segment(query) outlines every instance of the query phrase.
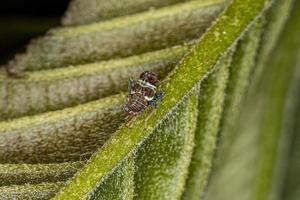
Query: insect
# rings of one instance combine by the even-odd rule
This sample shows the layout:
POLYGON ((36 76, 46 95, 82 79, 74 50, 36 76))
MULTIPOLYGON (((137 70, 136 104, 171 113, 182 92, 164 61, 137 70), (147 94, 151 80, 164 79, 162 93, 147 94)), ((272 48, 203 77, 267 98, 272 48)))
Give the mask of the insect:
POLYGON ((159 82, 156 73, 148 71, 144 71, 140 76, 138 81, 135 81, 131 78, 129 78, 128 83, 128 101, 126 105, 124 106, 124 110, 126 113, 128 118, 139 115, 140 114, 144 111, 150 106, 156 107, 158 100, 162 101, 164 96, 164 92, 157 92, 157 87, 159 82))

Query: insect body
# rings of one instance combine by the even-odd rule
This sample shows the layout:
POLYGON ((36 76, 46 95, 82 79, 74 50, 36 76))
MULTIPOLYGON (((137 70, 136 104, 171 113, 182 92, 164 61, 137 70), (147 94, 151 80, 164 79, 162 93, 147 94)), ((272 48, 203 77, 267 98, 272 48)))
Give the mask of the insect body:
POLYGON ((157 75, 153 72, 145 71, 140 76, 139 80, 135 82, 132 78, 129 79, 128 88, 128 101, 126 105, 124 106, 124 110, 127 114, 129 116, 136 116, 140 114, 147 108, 150 106, 156 106, 157 101, 163 99, 164 93, 162 92, 156 92, 158 83, 157 75))

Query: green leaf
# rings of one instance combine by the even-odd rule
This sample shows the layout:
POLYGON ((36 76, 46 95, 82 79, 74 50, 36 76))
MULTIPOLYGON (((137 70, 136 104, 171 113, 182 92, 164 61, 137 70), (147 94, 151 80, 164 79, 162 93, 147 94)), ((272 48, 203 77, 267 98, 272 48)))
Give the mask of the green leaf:
POLYGON ((69 162, 71 163, 47 164, 0 164, 0 186, 14 185, 31 184, 39 184, 44 182, 51 183, 60 182, 68 180, 68 178, 72 177, 75 173, 79 169, 84 165, 84 162, 69 162))
POLYGON ((47 70, 25 73, 26 78, 20 79, 15 79, 7 78, 4 73, 0 78, 0 90, 2 97, 0 100, 0 120, 36 114, 43 112, 61 109, 84 103, 118 93, 127 89, 128 76, 137 77, 141 71, 148 70, 158 73, 160 79, 164 78, 174 67, 193 44, 192 42, 181 46, 177 46, 121 59, 117 59, 96 63, 82 65, 52 70, 47 70))
POLYGON ((150 136, 146 139, 136 151, 135 155, 136 159, 135 188, 135 199, 179 199, 184 188, 184 184, 188 171, 188 166, 192 156, 198 111, 198 90, 191 93, 187 98, 180 102, 176 109, 175 108, 167 119, 160 123, 150 136))
POLYGON ((20 185, 4 186, 0 187, 0 198, 3 199, 8 199, 25 200, 46 199, 50 199, 53 195, 53 193, 56 193, 63 184, 64 183, 44 183, 42 184, 38 184, 34 185, 28 184, 24 185, 20 185))
POLYGON ((257 199, 265 199, 271 196, 278 196, 279 193, 277 184, 280 185, 281 179, 280 169, 277 169, 281 156, 283 149, 281 148, 288 138, 288 128, 290 120, 295 120, 294 115, 295 111, 287 109, 297 103, 289 102, 295 98, 294 94, 289 92, 289 86, 294 84, 294 87, 300 86, 295 72, 299 72, 296 66, 300 53, 300 41, 299 37, 300 31, 300 17, 298 9, 294 9, 294 14, 282 33, 280 41, 267 61, 266 66, 273 66, 266 68, 264 79, 261 81, 263 89, 262 89, 265 96, 264 112, 261 119, 260 132, 260 140, 262 141, 260 145, 259 167, 258 176, 262 178, 255 180, 257 181, 256 196, 257 199), (278 182, 273 181, 277 179, 278 182))
MULTIPOLYGON (((0 197, 11 199, 137 199, 198 199, 202 197, 210 199, 265 199, 279 196, 283 188, 280 184, 283 180, 285 172, 282 164, 287 160, 286 140, 291 139, 291 124, 296 124, 296 106, 297 76, 292 76, 299 44, 296 31, 288 33, 297 21, 293 18, 281 36, 293 0, 233 0, 225 11, 217 18, 218 14, 228 5, 228 1, 222 0, 192 1, 166 0, 134 1, 120 0, 118 5, 113 4, 115 0, 101 2, 108 6, 104 9, 92 5, 103 0, 74 0, 64 22, 69 25, 82 24, 78 26, 53 29, 44 37, 30 44, 26 53, 19 56, 9 64, 9 73, 17 75, 21 71, 24 76, 19 79, 13 79, 0 72, 0 118, 7 121, 0 122, 0 197), (121 109, 125 102, 126 80, 131 76, 136 77, 144 69, 157 72, 162 83, 159 89, 167 94, 157 109, 149 109, 141 115, 126 123, 124 114, 121 109), (147 11, 150 5, 159 9, 147 11), (214 163, 212 157, 217 153, 214 163), (275 47, 279 48, 271 54, 275 47), (104 21, 92 23, 97 20, 104 21)), ((289 178, 292 188, 285 191, 292 191, 289 198, 294 198, 298 193, 295 179, 289 178)), ((296 167, 291 169, 297 173, 296 167)))
POLYGON ((257 18, 267 5, 267 1, 243 1, 235 0, 228 8, 214 25, 196 45, 189 54, 188 53, 177 67, 166 80, 165 84, 160 88, 167 94, 159 109, 155 113, 152 117, 147 117, 149 112, 145 113, 132 122, 132 127, 124 127, 117 131, 107 143, 96 153, 92 157, 89 162, 59 194, 54 199, 79 199, 89 194, 93 189, 97 185, 101 182, 103 177, 107 174, 120 162, 128 155, 137 149, 145 139, 152 135, 158 126, 162 121, 166 120, 172 116, 172 112, 177 110, 178 106, 193 88, 210 73, 218 61, 228 50, 244 32, 253 21, 257 18), (239 10, 246 10, 241 16, 239 10), (147 129, 144 125, 146 118, 147 120, 147 129))
MULTIPOLYGON (((298 57, 297 70, 295 70, 295 75, 294 79, 295 83, 294 87, 289 91, 292 98, 290 101, 294 102, 298 100, 298 105, 289 106, 289 110, 288 108, 287 111, 292 111, 292 113, 296 112, 294 116, 290 116, 287 120, 292 120, 287 122, 290 125, 288 131, 288 135, 284 138, 286 142, 284 146, 285 154, 281 157, 286 156, 279 161, 283 161, 285 165, 284 170, 286 170, 280 173, 282 174, 281 178, 282 184, 283 182, 282 198, 288 200, 295 200, 299 198, 300 194, 300 182, 298 178, 300 173, 300 165, 299 160, 300 152, 299 148, 300 142, 300 125, 298 121, 300 116, 299 89, 299 84, 300 80, 299 78, 300 72, 299 73, 300 66, 299 59, 298 57), (286 176, 282 178, 283 175, 287 175, 286 176), (290 136, 290 138, 287 137, 290 136)), ((299 17, 297 22, 299 24, 299 17)), ((297 4, 297 5, 299 9, 299 4, 297 4)))
POLYGON ((211 23, 225 6, 225 0, 211 2, 193 1, 182 4, 130 16, 115 19, 111 21, 86 25, 56 29, 52 30, 44 37, 34 41, 29 45, 25 54, 17 56, 15 60, 10 62, 9 66, 7 66, 8 70, 12 75, 24 70, 28 71, 64 67, 71 65, 75 65, 102 60, 106 60, 112 58, 129 56, 133 54, 138 54, 167 47, 173 45, 181 44, 185 40, 191 40, 199 37, 211 23))
MULTIPOLYGON (((250 87, 246 100, 242 104, 243 108, 238 118, 235 122, 234 128, 231 134, 231 140, 223 139, 227 144, 223 151, 220 151, 218 157, 221 157, 213 174, 206 199, 216 199, 220 198, 227 199, 266 199, 279 196, 281 188, 276 188, 281 184, 282 180, 275 178, 277 176, 275 170, 279 156, 280 151, 278 147, 281 136, 281 127, 284 114, 282 111, 286 97, 287 87, 290 83, 288 80, 291 75, 292 64, 275 64, 280 59, 287 63, 291 55, 287 50, 280 47, 287 42, 283 41, 277 46, 278 53, 271 54, 268 59, 264 58, 266 52, 271 51, 270 46, 275 46, 275 44, 265 43, 261 46, 258 59, 250 87), (269 63, 261 63, 267 60, 269 60, 269 63), (283 59, 283 54, 288 59, 283 59), (269 112, 278 112, 272 114, 269 112)), ((286 14, 292 6, 292 1, 276 1, 272 8, 268 17, 282 13, 282 18, 276 18, 280 21, 273 21, 267 26, 263 37, 264 41, 275 42, 279 36, 280 30, 283 30, 284 25, 287 18, 286 14), (276 23, 277 28, 273 27, 276 23)), ((291 30, 286 30, 282 36, 285 38, 296 38, 292 34, 286 35, 291 30)), ((296 49, 297 43, 294 39, 295 46, 291 49, 296 49)), ((286 28, 290 27, 293 22, 289 22, 289 24, 286 28)))
POLYGON ((93 189, 87 198, 90 199, 99 199, 108 200, 115 199, 113 200, 133 199, 134 195, 134 171, 135 173, 134 159, 133 157, 129 157, 122 162, 114 170, 112 174, 108 174, 104 181, 102 182, 93 189))
POLYGON ((223 145, 227 141, 231 141, 231 138, 228 138, 233 126, 235 125, 232 124, 237 117, 237 108, 239 108, 241 100, 244 95, 249 79, 251 72, 251 68, 253 67, 262 28, 260 21, 254 25, 238 43, 236 52, 233 56, 233 60, 229 70, 230 70, 229 79, 230 80, 226 89, 226 99, 224 99, 225 95, 225 85, 221 79, 227 77, 224 75, 216 75, 216 80, 213 80, 207 84, 208 90, 211 94, 204 94, 202 102, 200 103, 201 107, 199 108, 202 114, 199 119, 199 126, 196 133, 194 153, 192 162, 190 168, 190 173, 183 199, 199 199, 203 194, 204 189, 207 183, 208 176, 210 173, 212 165, 212 159, 215 151, 217 134, 220 128, 220 121, 222 115, 222 129, 221 136, 222 143, 218 145, 217 151, 221 153, 224 149, 223 145), (218 87, 218 79, 220 83, 218 87))
POLYGON ((124 120, 124 115, 122 112, 122 107, 125 102, 125 95, 116 95, 85 104, 75 107, 53 112, 46 113, 29 117, 24 117, 9 121, 0 122, 0 163, 48 163, 55 162, 74 161, 82 159, 87 159, 98 147, 103 145, 110 136, 120 125, 124 120))

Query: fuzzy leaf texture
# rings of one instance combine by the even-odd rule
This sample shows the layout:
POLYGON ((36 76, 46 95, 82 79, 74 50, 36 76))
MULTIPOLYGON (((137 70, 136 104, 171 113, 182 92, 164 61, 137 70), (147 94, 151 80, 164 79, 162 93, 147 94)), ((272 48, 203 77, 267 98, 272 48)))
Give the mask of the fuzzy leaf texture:
POLYGON ((212 200, 243 199, 265 200, 270 199, 299 199, 299 181, 294 174, 298 174, 300 169, 297 161, 299 137, 299 87, 300 27, 299 2, 291 0, 147 0, 73 0, 63 18, 61 27, 52 29, 45 35, 31 41, 25 52, 15 56, 0 73, 0 199, 53 199, 156 200, 183 199, 187 200, 206 199, 212 200), (122 108, 126 101, 127 78, 137 76, 145 70, 155 71, 161 81, 159 89, 167 94, 157 108, 150 108, 130 121, 126 121, 122 108))

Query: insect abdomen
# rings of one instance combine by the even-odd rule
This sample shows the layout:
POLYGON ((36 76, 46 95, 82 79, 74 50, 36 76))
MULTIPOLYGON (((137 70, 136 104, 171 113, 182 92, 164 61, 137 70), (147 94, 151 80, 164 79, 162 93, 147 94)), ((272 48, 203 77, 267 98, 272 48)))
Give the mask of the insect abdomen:
POLYGON ((130 98, 129 102, 128 102, 124 108, 125 111, 130 114, 136 115, 142 112, 146 109, 148 105, 148 101, 140 94, 133 94, 130 98))

